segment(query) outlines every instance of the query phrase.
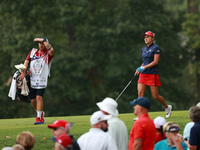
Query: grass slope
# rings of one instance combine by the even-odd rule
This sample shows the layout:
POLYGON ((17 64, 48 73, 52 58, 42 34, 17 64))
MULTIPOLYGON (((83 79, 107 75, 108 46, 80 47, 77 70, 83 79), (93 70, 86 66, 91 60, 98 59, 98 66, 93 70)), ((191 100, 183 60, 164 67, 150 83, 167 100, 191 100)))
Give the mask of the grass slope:
MULTIPOLYGON (((90 117, 89 115, 85 116, 80 116, 58 117, 45 117, 46 121, 44 124, 40 125, 33 125, 35 118, 3 119, 0 120, 0 149, 7 146, 13 146, 15 143, 16 138, 19 133, 23 131, 29 131, 33 133, 36 138, 36 142, 34 148, 34 150, 54 150, 54 142, 50 139, 52 139, 52 135, 51 130, 47 128, 47 124, 52 124, 55 120, 59 120, 62 119, 74 124, 70 132, 74 137, 76 139, 89 130, 91 126, 89 121, 90 117)), ((189 116, 188 111, 173 111, 172 116, 166 121, 174 122, 178 123, 180 126, 182 130, 180 131, 181 135, 185 126, 187 122, 190 122, 189 116)), ((126 114, 121 114, 120 113, 119 118, 124 121, 128 129, 129 133, 134 122, 133 119, 136 116, 132 113, 128 113, 126 114)), ((149 114, 152 119, 156 118, 157 116, 161 116, 165 117, 165 113, 164 111, 162 112, 150 112, 149 114)))

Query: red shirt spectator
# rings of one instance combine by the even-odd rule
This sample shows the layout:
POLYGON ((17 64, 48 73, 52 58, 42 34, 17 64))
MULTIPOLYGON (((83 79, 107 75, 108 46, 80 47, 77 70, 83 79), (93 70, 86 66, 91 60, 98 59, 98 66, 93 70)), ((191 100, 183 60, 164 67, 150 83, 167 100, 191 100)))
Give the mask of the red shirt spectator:
POLYGON ((138 119, 134 124, 132 128, 130 133, 129 144, 129 150, 137 149, 144 150, 153 150, 154 146, 155 139, 156 133, 156 129, 153 120, 149 117, 148 113, 150 109, 151 105, 151 103, 149 99, 145 97, 139 97, 135 100, 130 102, 130 105, 132 105, 134 110, 134 114, 139 117, 138 119))

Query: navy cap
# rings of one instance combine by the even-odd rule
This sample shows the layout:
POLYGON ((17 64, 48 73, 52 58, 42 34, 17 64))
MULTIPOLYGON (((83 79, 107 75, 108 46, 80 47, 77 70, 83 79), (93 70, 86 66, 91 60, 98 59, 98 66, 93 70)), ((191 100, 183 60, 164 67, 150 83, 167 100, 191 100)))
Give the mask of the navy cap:
POLYGON ((151 105, 151 103, 149 99, 145 97, 140 97, 135 100, 130 102, 130 105, 135 106, 137 104, 145 108, 150 109, 151 105))
POLYGON ((169 128, 166 132, 170 132, 182 130, 177 126, 173 126, 169 128))
POLYGON ((48 44, 49 42, 49 40, 47 38, 43 37, 40 37, 43 39, 43 43, 45 40, 48 44))
POLYGON ((172 132, 181 130, 179 125, 175 123, 171 122, 166 123, 163 127, 164 131, 167 132, 172 132))

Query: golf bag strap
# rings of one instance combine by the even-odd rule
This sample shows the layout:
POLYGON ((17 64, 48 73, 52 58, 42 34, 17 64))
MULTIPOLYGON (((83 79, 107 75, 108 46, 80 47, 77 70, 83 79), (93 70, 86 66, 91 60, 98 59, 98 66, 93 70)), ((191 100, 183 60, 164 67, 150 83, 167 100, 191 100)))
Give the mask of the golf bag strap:
POLYGON ((30 58, 32 59, 38 49, 34 48, 31 50, 30 58))

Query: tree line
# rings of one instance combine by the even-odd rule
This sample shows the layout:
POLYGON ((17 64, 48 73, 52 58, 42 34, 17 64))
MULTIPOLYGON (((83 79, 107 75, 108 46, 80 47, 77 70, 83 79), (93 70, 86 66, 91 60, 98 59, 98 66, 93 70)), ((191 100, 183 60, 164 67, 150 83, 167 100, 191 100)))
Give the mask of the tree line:
MULTIPOLYGON (((44 97, 44 110, 48 116, 79 115, 90 114, 97 109, 96 102, 102 101, 106 97, 116 98, 134 75, 135 69, 142 64, 141 53, 141 48, 145 45, 141 34, 149 30, 154 31, 156 43, 161 47, 161 56, 159 64, 159 72, 162 85, 159 92, 165 98, 167 102, 173 105, 174 110, 187 109, 192 105, 199 101, 200 80, 199 63, 200 58, 199 49, 200 45, 199 9, 200 3, 196 0, 184 0, 180 1, 164 0, 159 1, 155 0, 148 1, 144 0, 103 0, 99 1, 95 0, 78 0, 74 1, 66 0, 33 1, 17 0, 4 0, 0 2, 0 17, 1 39, 0 43, 1 47, 0 66, 0 92, 1 96, 0 115, 1 118, 26 117, 34 116, 34 111, 29 104, 13 101, 7 96, 10 86, 12 76, 16 70, 13 65, 23 63, 30 50, 39 46, 32 40, 37 37, 47 37, 55 50, 55 55, 52 62, 51 73, 46 91, 44 97), (176 5, 178 9, 173 9, 176 5)), ((137 79, 134 80, 118 100, 120 114, 121 113, 133 112, 128 102, 137 98, 137 79)), ((151 99, 152 105, 152 111, 156 111, 165 110, 151 96, 149 88, 144 95, 151 99)))

